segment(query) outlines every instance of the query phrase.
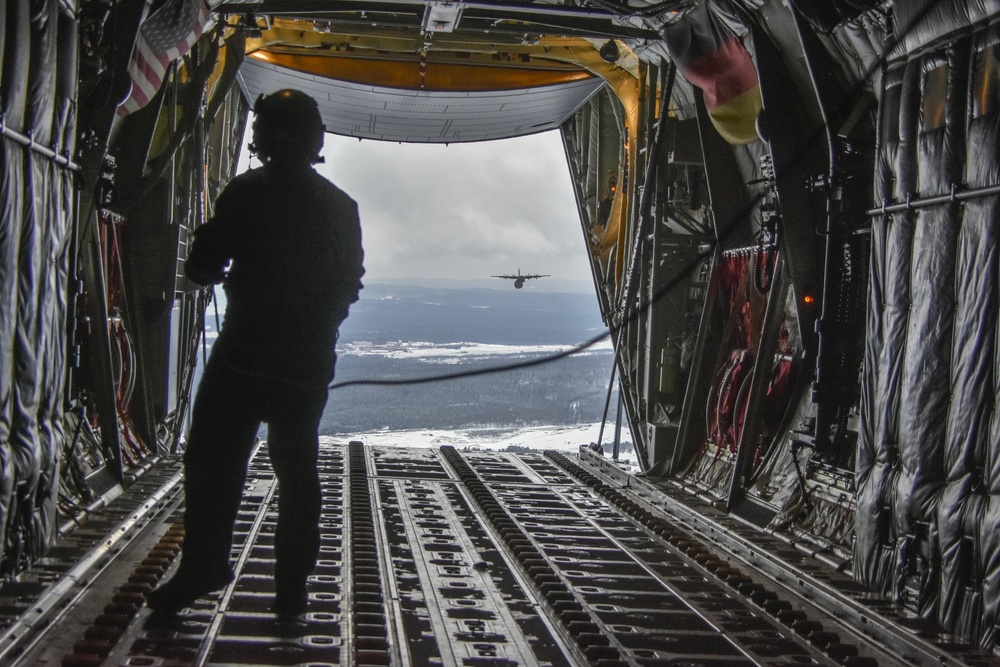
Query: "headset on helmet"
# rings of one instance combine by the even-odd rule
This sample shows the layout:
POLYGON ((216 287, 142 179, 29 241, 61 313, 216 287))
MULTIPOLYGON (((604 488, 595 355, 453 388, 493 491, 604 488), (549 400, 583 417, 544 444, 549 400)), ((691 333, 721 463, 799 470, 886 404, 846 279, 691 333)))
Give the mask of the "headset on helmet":
POLYGON ((323 141, 324 127, 317 103, 303 92, 291 89, 283 89, 266 96, 261 95, 254 104, 253 141, 250 149, 266 162, 279 155, 313 163, 321 161, 319 154, 323 141))

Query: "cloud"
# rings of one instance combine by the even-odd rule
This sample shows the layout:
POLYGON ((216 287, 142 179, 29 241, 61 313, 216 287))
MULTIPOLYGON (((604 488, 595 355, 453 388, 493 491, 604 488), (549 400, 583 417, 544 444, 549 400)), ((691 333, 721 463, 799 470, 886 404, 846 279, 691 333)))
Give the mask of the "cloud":
POLYGON ((547 273, 562 279, 588 281, 591 277, 561 138, 557 131, 510 140, 450 145, 403 144, 369 141, 327 135, 323 154, 327 162, 317 169, 359 201, 366 252, 367 281, 375 282, 403 277, 477 279, 516 270, 547 273))

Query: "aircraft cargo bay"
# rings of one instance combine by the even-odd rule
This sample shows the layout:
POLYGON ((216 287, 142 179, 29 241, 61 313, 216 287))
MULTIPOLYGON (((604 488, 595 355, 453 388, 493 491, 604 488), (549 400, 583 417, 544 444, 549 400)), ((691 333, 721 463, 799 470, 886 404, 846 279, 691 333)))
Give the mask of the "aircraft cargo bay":
MULTIPOLYGON (((942 665, 992 667, 1000 654, 1000 0, 1 0, 0 10, 0 665, 83 665, 657 665, 727 667, 743 664, 942 665), (500 367, 457 363, 442 374, 402 373, 388 361, 374 372, 337 381, 367 391, 354 405, 421 418, 406 397, 420 394, 432 408, 415 428, 439 430, 462 403, 475 427, 555 424, 513 404, 546 396, 548 384, 573 389, 576 412, 559 425, 616 423, 634 446, 633 468, 584 437, 567 452, 397 448, 364 440, 389 424, 332 424, 323 448, 322 560, 302 591, 300 571, 283 606, 306 615, 281 623, 274 613, 274 542, 298 557, 276 525, 278 489, 263 444, 256 450, 237 526, 234 583, 173 618, 154 618, 149 609, 178 565, 184 498, 198 469, 203 492, 232 458, 182 471, 181 458, 236 431, 192 438, 199 372, 210 366, 216 292, 186 272, 202 234, 226 217, 240 234, 280 192, 282 221, 310 222, 331 210, 315 204, 288 215, 297 186, 341 181, 351 197, 373 183, 378 193, 349 220, 364 229, 367 288, 397 276, 394 229, 417 230, 413 250, 449 251, 433 278, 464 283, 475 275, 523 302, 563 280, 545 256, 556 241, 574 236, 602 329, 534 346, 547 351, 500 367), (555 214, 540 206, 516 220, 468 189, 456 191, 438 169, 367 169, 338 158, 284 174, 282 187, 254 188, 244 175, 262 102, 282 92, 309 100, 311 139, 271 145, 331 151, 337 141, 365 146, 488 144, 551 136, 564 172, 573 234, 554 233, 555 214), (542 363, 588 353, 605 344, 609 360, 586 392, 542 363), (471 218, 430 213, 403 194, 419 177, 423 193, 475 212, 471 218), (437 398, 440 381, 464 375, 483 379, 459 401, 437 398), (382 200, 421 218, 374 214, 382 200), (476 229, 485 241, 464 244, 455 232, 476 229), (530 368, 522 383, 499 371, 530 368)), ((286 269, 321 266, 332 277, 344 261, 302 261, 296 251, 262 279, 248 269, 239 300, 222 266, 201 267, 244 307, 243 327, 269 331, 269 351, 245 343, 242 354, 273 366, 255 384, 322 367, 287 344, 289 331, 338 335, 332 318, 314 327, 278 316, 299 292, 280 285, 286 269)), ((329 345, 311 348, 324 364, 310 402, 285 388, 288 412, 317 412, 336 352, 329 345)), ((540 166, 537 151, 521 151, 499 166, 473 170, 483 183, 540 166)), ((401 333, 370 342, 420 342, 414 317, 397 310, 401 333)), ((452 326, 439 340, 465 360, 466 328, 452 326)), ((299 248, 332 250, 336 234, 299 234, 299 248)), ((287 238, 274 227, 240 235, 256 243, 287 238)), ((200 580, 218 583, 225 544, 200 580)), ((210 415, 229 417, 251 404, 237 399, 210 415)), ((290 487, 316 508, 312 471, 308 485, 290 487)), ((331 281, 294 280, 330 297, 331 281)))

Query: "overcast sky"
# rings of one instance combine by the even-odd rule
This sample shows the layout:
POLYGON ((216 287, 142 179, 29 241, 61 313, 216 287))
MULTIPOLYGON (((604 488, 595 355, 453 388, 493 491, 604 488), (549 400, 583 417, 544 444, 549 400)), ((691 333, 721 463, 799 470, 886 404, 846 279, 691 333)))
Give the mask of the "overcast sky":
POLYGON ((359 203, 366 256, 366 282, 390 282, 408 278, 489 281, 491 275, 517 272, 551 274, 552 278, 527 283, 538 290, 546 280, 553 288, 564 280, 579 281, 582 291, 594 290, 560 134, 555 131, 510 140, 444 145, 402 144, 353 139, 327 134, 323 154, 327 161, 316 168, 350 195, 359 203))

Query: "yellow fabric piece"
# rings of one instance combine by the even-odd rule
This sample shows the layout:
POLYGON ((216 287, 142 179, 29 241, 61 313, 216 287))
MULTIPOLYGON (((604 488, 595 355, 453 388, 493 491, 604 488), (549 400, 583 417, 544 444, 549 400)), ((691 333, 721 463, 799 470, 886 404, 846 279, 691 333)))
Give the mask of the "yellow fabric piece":
POLYGON ((763 107, 759 85, 725 103, 718 106, 709 113, 712 124, 723 138, 731 145, 743 145, 751 143, 760 139, 756 127, 756 120, 763 107))

